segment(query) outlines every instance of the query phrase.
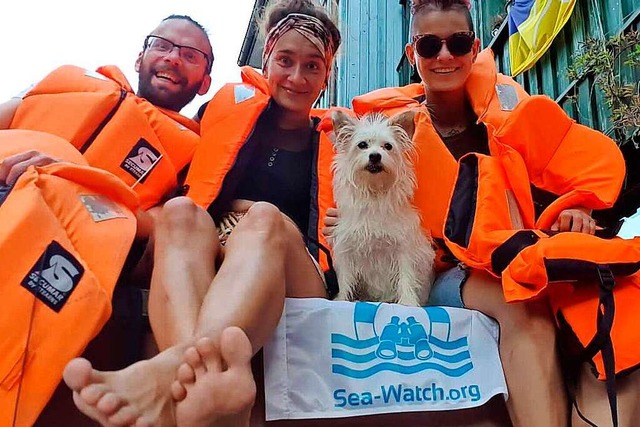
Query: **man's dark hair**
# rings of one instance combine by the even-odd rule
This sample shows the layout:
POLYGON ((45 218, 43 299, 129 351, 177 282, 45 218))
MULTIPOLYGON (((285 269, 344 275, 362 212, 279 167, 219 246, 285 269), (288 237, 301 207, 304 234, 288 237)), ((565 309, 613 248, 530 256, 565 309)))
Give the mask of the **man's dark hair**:
POLYGON ((214 59, 213 51, 209 37, 208 31, 198 22, 189 16, 188 15, 172 14, 160 21, 163 22, 170 20, 184 20, 192 24, 202 31, 206 38, 209 46, 209 51, 211 52, 207 68, 207 73, 210 75, 214 59))

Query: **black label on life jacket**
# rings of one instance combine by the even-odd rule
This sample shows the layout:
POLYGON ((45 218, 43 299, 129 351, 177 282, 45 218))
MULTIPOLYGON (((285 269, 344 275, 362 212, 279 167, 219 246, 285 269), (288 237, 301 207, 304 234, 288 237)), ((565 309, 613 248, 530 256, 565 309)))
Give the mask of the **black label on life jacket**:
POLYGON ((74 256, 65 249, 56 241, 52 241, 21 283, 23 287, 33 294, 46 305, 56 312, 60 311, 67 301, 69 297, 80 281, 84 273, 84 269, 74 256))
POLYGON ((153 168, 155 167, 162 157, 161 153, 150 144, 149 142, 142 138, 140 139, 129 153, 120 166, 131 175, 139 182, 144 182, 146 178, 153 168))

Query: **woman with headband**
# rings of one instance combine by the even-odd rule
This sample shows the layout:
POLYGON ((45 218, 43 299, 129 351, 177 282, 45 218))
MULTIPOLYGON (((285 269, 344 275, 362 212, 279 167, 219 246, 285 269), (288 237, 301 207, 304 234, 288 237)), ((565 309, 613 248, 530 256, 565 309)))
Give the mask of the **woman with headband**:
POLYGON ((327 297, 336 283, 323 273, 328 267, 319 230, 328 204, 332 203, 329 163, 334 149, 326 134, 317 130, 322 112, 314 112, 311 108, 327 84, 341 36, 323 7, 309 0, 276 0, 263 13, 263 28, 266 32, 262 75, 247 66, 242 71, 242 83, 225 85, 201 111, 201 141, 187 175, 183 192, 187 197, 172 198, 164 206, 156 223, 154 265, 149 302, 150 321, 160 354, 117 372, 98 372, 84 359, 73 360, 67 367, 64 378, 72 388, 78 409, 104 425, 207 425, 223 421, 234 426, 247 425, 256 390, 250 368, 251 357, 263 346, 278 324, 286 297, 327 297))

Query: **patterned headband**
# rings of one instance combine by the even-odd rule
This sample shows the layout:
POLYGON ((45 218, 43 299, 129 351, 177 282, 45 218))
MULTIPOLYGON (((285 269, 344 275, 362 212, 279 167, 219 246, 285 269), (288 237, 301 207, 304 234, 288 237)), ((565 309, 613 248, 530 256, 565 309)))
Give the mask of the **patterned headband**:
POLYGON ((324 60, 329 74, 337 43, 331 34, 320 20, 310 15, 295 13, 291 13, 277 23, 269 32, 266 37, 262 60, 264 70, 276 44, 279 39, 290 30, 295 30, 311 42, 321 53, 324 60))

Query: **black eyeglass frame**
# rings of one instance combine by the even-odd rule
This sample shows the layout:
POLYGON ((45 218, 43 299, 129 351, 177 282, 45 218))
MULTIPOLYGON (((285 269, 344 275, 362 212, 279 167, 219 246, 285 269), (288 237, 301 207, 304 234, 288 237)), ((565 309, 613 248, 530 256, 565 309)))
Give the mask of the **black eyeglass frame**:
POLYGON ((143 47, 143 51, 146 51, 150 46, 150 39, 154 38, 162 40, 172 45, 170 52, 176 47, 178 48, 180 53, 182 48, 186 48, 194 50, 202 54, 206 61, 206 67, 209 71, 214 59, 213 54, 210 59, 208 54, 201 50, 192 46, 182 45, 177 44, 168 39, 161 36, 150 34, 145 37, 143 47))
POLYGON ((441 51, 443 42, 447 46, 447 50, 454 56, 462 56, 468 54, 473 48, 473 43, 476 37, 475 33, 472 31, 460 31, 452 34, 445 38, 440 38, 439 36, 429 33, 416 35, 412 37, 412 44, 416 52, 419 56, 427 59, 431 59, 437 56, 440 51, 441 51), (424 55, 420 53, 421 49, 417 46, 419 42, 427 37, 438 40, 438 50, 431 55, 424 55), (452 39, 463 36, 470 41, 468 50, 463 51, 459 51, 455 47, 452 51, 450 44, 452 39))

